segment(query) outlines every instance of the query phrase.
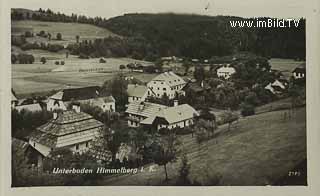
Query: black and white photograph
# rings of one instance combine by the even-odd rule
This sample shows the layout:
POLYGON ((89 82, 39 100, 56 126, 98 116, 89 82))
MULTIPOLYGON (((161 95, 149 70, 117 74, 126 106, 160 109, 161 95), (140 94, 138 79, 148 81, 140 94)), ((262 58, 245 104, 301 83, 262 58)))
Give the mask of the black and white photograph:
MULTIPOLYGON (((307 37, 306 30, 308 19, 302 10, 303 2, 284 0, 291 5, 286 12, 280 9, 264 9, 264 5, 255 1, 236 2, 227 0, 207 0, 193 1, 170 0, 154 1, 140 0, 136 3, 122 0, 118 1, 110 0, 72 1, 30 0, 12 0, 10 10, 11 66, 11 110, 11 188, 16 189, 24 187, 115 186, 268 186, 308 186, 307 110, 306 87, 308 64, 306 44, 307 37)), ((277 1, 269 0, 272 5, 277 6, 277 1)))

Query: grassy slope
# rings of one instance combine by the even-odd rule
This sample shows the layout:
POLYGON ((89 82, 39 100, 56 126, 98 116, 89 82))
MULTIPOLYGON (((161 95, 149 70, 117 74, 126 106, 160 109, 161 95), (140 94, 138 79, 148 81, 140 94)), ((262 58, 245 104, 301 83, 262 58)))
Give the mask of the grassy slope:
MULTIPOLYGON (((24 20, 22 21, 12 21, 12 25, 11 29, 13 35, 22 34, 27 30, 33 32, 34 34, 38 33, 42 30, 51 34, 53 39, 49 42, 52 43, 57 43, 62 44, 75 43, 76 41, 75 35, 79 35, 81 40, 92 40, 96 38, 102 38, 110 36, 119 36, 106 29, 87 24, 72 23, 52 22, 47 22, 28 20, 24 20), (57 32, 62 34, 62 41, 55 40, 57 32)), ((33 42, 37 41, 38 43, 43 42, 49 43, 47 38, 44 38, 36 36, 31 38, 27 38, 27 42, 33 42)))
MULTIPOLYGON (((220 185, 261 185, 272 184, 281 177, 287 175, 287 172, 300 162, 306 158, 306 112, 305 108, 299 108, 292 116, 291 120, 283 120, 283 111, 270 112, 245 118, 239 121, 229 133, 226 126, 221 126, 217 133, 217 137, 200 146, 200 151, 195 139, 190 136, 183 136, 183 148, 187 153, 191 169, 190 178, 205 184, 210 185, 210 180, 219 173, 221 176, 220 185)), ((145 172, 130 176, 123 176, 106 179, 100 185, 158 185, 164 178, 164 172, 162 167, 156 167, 157 171, 153 173, 149 172, 145 172)), ((168 165, 169 176, 172 184, 177 176, 180 165, 179 161, 168 165)))

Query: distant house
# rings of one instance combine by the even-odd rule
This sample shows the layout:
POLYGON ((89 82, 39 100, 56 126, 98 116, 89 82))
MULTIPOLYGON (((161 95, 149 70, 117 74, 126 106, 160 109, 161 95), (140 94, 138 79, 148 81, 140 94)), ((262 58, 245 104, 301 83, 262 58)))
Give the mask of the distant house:
POLYGON ((230 67, 228 64, 227 66, 223 66, 217 69, 217 76, 220 77, 224 78, 225 79, 229 79, 231 76, 232 75, 235 73, 236 73, 236 71, 234 67, 230 67))
POLYGON ((306 64, 304 63, 302 64, 301 64, 298 66, 292 71, 292 75, 294 79, 302 79, 306 77, 306 64))
POLYGON ((107 95, 109 96, 104 95, 101 91, 101 88, 98 86, 90 86, 90 87, 67 89, 65 89, 60 91, 50 97, 49 98, 47 102, 47 109, 48 111, 52 111, 56 109, 67 110, 68 106, 74 101, 100 107, 103 111, 115 111, 115 100, 112 95, 107 95))
POLYGON ((141 121, 141 124, 146 125, 151 125, 157 128, 157 130, 164 128, 172 129, 178 127, 182 128, 187 127, 193 124, 194 124, 194 118, 198 116, 199 116, 199 114, 194 108, 187 104, 178 105, 177 102, 176 102, 174 107, 170 107, 164 108, 158 112, 151 116, 141 121))
POLYGON ((160 98, 165 95, 170 99, 174 99, 177 92, 178 94, 184 92, 182 91, 181 91, 186 84, 186 83, 181 77, 170 71, 171 72, 165 72, 161 74, 160 74, 151 80, 147 85, 148 88, 151 89, 154 94, 150 94, 150 96, 154 96, 158 98, 160 98))
POLYGON ((130 103, 136 101, 144 101, 151 92, 148 91, 148 87, 143 85, 131 84, 129 84, 127 89, 128 99, 128 103, 130 103))
POLYGON ((152 116, 156 113, 167 107, 168 106, 153 103, 140 101, 142 102, 136 101, 138 102, 131 102, 128 106, 125 112, 127 114, 128 124, 129 127, 136 127, 140 126, 140 122, 147 118, 148 118, 152 116))
POLYGON ((37 128, 35 132, 33 132, 29 138, 29 145, 40 153, 38 159, 38 166, 42 166, 42 158, 48 156, 52 150, 63 148, 69 149, 71 151, 75 153, 81 153, 87 151, 95 138, 99 137, 100 131, 104 125, 100 122, 96 120, 90 115, 80 111, 80 107, 75 105, 74 110, 63 111, 60 114, 54 113, 52 120, 45 124, 37 128))
POLYGON ((273 83, 269 83, 265 88, 265 89, 270 91, 273 94, 281 94, 286 90, 288 89, 289 82, 287 80, 283 79, 276 79, 273 83))

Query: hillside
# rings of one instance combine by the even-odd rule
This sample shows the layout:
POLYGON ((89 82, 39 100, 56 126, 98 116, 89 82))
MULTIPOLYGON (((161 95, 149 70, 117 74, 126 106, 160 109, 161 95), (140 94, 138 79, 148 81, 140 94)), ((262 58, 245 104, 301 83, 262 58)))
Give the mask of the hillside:
POLYGON ((61 44, 76 43, 76 35, 80 35, 80 40, 93 40, 98 38, 102 38, 112 36, 117 36, 117 35, 104 28, 103 28, 88 24, 73 23, 53 22, 49 22, 29 20, 22 21, 12 21, 11 25, 12 25, 11 29, 12 35, 18 35, 23 34, 27 31, 33 32, 35 35, 41 31, 52 34, 52 38, 50 42, 47 38, 36 36, 27 38, 27 41, 31 43, 36 42, 41 43, 39 42, 50 43, 57 43, 61 44), (62 33, 62 40, 60 41, 54 39, 57 33, 62 33))
MULTIPOLYGON (((104 26, 116 33, 127 36, 142 36, 150 42, 155 44, 154 46, 162 56, 168 56, 172 55, 199 58, 209 58, 213 56, 219 56, 231 54, 235 51, 253 51, 263 56, 277 57, 282 58, 305 58, 305 20, 300 20, 300 24, 298 28, 231 28, 229 21, 236 20, 242 21, 247 19, 238 17, 224 16, 209 16, 191 15, 169 14, 125 14, 125 15, 109 19, 104 26)), ((260 18, 260 20, 266 20, 269 18, 260 18)))
MULTIPOLYGON (((231 132, 227 131, 227 125, 220 126, 216 134, 216 138, 204 143, 199 147, 194 138, 189 135, 182 137, 182 148, 187 154, 190 166, 190 178, 199 182, 203 185, 211 185, 213 179, 220 175, 219 185, 271 185, 279 182, 282 177, 288 178, 288 171, 290 171, 301 163, 306 159, 306 112, 305 108, 299 108, 292 114, 292 118, 284 120, 283 115, 286 110, 272 112, 256 115, 240 120, 238 124, 233 125, 231 132)), ((106 178, 100 185, 157 185, 162 184, 164 177, 164 172, 163 167, 155 166, 155 172, 148 172, 148 167, 146 167, 147 172, 139 172, 135 175, 106 178)), ((176 162, 168 165, 168 171, 170 180, 168 185, 174 185, 181 164, 180 159, 176 162)), ((297 180, 299 185, 306 184, 306 168, 302 167, 299 171, 301 175, 300 179, 292 176, 291 180, 297 180)))

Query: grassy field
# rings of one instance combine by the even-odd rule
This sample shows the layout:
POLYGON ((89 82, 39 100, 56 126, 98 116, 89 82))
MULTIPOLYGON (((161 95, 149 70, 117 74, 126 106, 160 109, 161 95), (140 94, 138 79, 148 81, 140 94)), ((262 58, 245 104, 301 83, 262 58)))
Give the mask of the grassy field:
MULTIPOLYGON (((271 185, 278 181, 282 176, 288 176, 288 172, 301 162, 306 159, 306 111, 304 107, 296 110, 291 119, 283 119, 283 113, 287 110, 264 113, 242 119, 228 131, 226 125, 220 126, 215 138, 208 141, 199 146, 196 142, 190 135, 182 136, 182 148, 187 154, 189 162, 191 166, 190 175, 190 179, 195 180, 204 185, 211 185, 213 179, 220 175, 219 185, 271 185)), ((155 166, 155 172, 147 172, 149 168, 145 168, 145 172, 139 172, 134 175, 130 175, 114 177, 107 177, 102 181, 100 185, 159 185, 164 179, 164 172, 163 167, 155 166)), ((168 185, 174 185, 181 163, 178 161, 167 166, 170 180, 168 185)))
POLYGON ((55 43, 65 45, 69 43, 75 43, 76 41, 75 35, 79 35, 81 40, 93 40, 97 38, 102 38, 112 36, 119 36, 106 29, 97 27, 93 25, 86 24, 72 23, 50 22, 35 21, 29 20, 25 20, 23 21, 12 21, 11 25, 11 30, 13 35, 18 35, 23 34, 27 31, 31 31, 35 34, 40 32, 42 30, 52 35, 52 40, 50 41, 46 38, 44 38, 37 36, 32 37, 27 39, 28 42, 34 42, 55 43), (62 41, 55 40, 57 32, 62 34, 62 41))
MULTIPOLYGON (((67 59, 64 51, 56 53, 40 50, 29 50, 24 52, 26 53, 34 55, 35 59, 34 64, 12 64, 12 86, 17 94, 21 94, 36 93, 45 91, 56 90, 68 87, 81 87, 95 85, 102 85, 104 81, 109 80, 116 74, 121 72, 128 76, 132 76, 144 82, 150 81, 156 74, 133 73, 126 69, 120 72, 119 65, 137 62, 145 65, 152 64, 149 62, 136 60, 128 58, 105 58, 106 63, 99 63, 99 58, 81 59, 74 55, 69 55, 67 59), (97 69, 102 67, 103 71, 92 71, 78 72, 81 70, 97 69), (40 57, 46 57, 47 61, 45 65, 40 62, 40 57), (55 61, 64 61, 65 65, 55 65, 55 61)), ((14 52, 20 49, 18 48, 13 48, 14 52)))

